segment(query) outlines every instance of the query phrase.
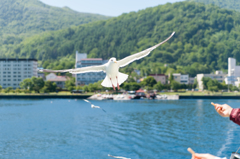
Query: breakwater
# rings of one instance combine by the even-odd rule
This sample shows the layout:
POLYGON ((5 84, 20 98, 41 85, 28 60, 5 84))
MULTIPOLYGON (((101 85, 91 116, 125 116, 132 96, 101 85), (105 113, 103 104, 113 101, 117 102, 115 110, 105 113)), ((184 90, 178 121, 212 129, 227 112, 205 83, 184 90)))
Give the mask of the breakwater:
MULTIPOLYGON (((0 99, 48 99, 52 98, 61 99, 85 99, 90 97, 92 95, 0 95, 0 99)), ((183 95, 179 95, 179 99, 240 99, 240 96, 237 95, 233 96, 223 96, 215 95, 217 96, 211 95, 213 96, 203 96, 191 95, 187 96, 183 95)))
POLYGON ((179 95, 179 99, 240 99, 240 96, 237 95, 233 96, 220 96, 222 95, 218 96, 220 95, 216 96, 218 95, 214 96, 215 95, 209 96, 196 96, 198 95, 187 96, 179 95))

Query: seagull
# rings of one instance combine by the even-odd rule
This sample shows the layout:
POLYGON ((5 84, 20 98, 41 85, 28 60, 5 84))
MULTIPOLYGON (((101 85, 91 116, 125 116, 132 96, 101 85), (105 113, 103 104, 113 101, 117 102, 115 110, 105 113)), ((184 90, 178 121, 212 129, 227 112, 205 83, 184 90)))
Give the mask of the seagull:
POLYGON ((85 99, 84 100, 84 101, 90 103, 91 104, 91 108, 97 108, 102 109, 105 113, 106 111, 105 110, 98 106, 93 105, 91 102, 85 99))
POLYGON ((109 154, 107 155, 114 158, 125 159, 130 159, 132 158, 128 158, 119 156, 113 156, 109 154))
POLYGON ((89 72, 102 72, 100 71, 106 72, 106 76, 101 85, 105 87, 113 87, 114 91, 116 86, 117 87, 119 91, 120 87, 119 86, 125 81, 127 80, 128 76, 127 74, 120 73, 119 70, 120 67, 124 67, 131 63, 144 57, 145 57, 150 54, 150 52, 169 40, 175 33, 174 31, 168 38, 160 43, 145 50, 126 57, 118 61, 117 61, 115 57, 110 58, 108 62, 106 64, 94 66, 85 67, 73 69, 60 70, 56 70, 42 69, 38 71, 43 72, 68 72, 74 74, 84 73, 89 72))

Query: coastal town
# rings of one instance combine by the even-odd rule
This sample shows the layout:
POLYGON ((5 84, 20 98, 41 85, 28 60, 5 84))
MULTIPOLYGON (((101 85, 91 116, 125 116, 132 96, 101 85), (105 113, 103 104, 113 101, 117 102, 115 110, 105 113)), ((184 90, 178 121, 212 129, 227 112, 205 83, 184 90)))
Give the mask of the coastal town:
MULTIPOLYGON (((62 90, 69 91, 73 93, 96 92, 111 92, 111 89, 99 87, 99 82, 105 78, 106 74, 105 72, 98 72, 82 73, 74 75, 63 73, 44 73, 39 70, 44 68, 38 68, 38 59, 12 59, 14 58, 6 59, 1 58, 0 61, 0 87, 3 92, 19 91, 22 89, 29 92, 35 91, 35 93, 44 92, 42 93, 53 92, 57 92, 62 90)), ((173 91, 177 92, 178 90, 201 91, 205 89, 210 91, 221 92, 238 91, 240 80, 240 66, 236 66, 236 59, 232 58, 228 58, 228 72, 224 72, 220 70, 216 70, 215 73, 206 74, 202 73, 197 74, 195 77, 191 77, 187 74, 175 73, 167 74, 149 74, 142 77, 139 70, 133 70, 138 78, 132 77, 133 81, 123 84, 120 92, 134 92, 140 89, 144 92, 148 92, 155 91, 155 96, 152 98, 156 98, 156 93, 156 92, 173 91)), ((79 53, 76 50, 75 68, 80 68, 89 66, 93 66, 105 64, 109 60, 104 60, 101 58, 88 58, 86 53, 79 53)), ((165 64, 166 68, 167 64, 165 64)))

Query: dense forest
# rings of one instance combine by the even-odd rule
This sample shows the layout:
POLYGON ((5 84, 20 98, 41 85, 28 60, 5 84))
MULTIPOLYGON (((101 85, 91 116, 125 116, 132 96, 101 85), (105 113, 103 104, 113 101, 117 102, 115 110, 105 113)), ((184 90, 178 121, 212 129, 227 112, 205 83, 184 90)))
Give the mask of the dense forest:
POLYGON ((207 4, 211 4, 219 6, 221 8, 232 9, 238 11, 240 11, 240 1, 238 0, 185 0, 188 1, 192 1, 199 2, 207 4))
POLYGON ((26 37, 41 33, 46 31, 50 31, 63 29, 72 26, 78 26, 78 25, 95 21, 108 19, 109 17, 104 16, 96 14, 82 13, 77 12, 70 9, 66 7, 62 8, 54 7, 47 5, 43 3, 38 0, 0 0, 0 33, 1 37, 0 42, 0 46, 1 52, 6 52, 8 49, 13 47, 12 45, 19 43, 26 37))
POLYGON ((160 42, 170 35, 174 30, 176 33, 172 39, 152 52, 148 57, 138 61, 123 69, 124 72, 132 72, 133 68, 141 70, 142 75, 153 73, 165 73, 176 72, 187 73, 194 77, 198 73, 208 73, 217 69, 227 70, 227 61, 228 57, 235 57, 239 63, 240 61, 240 13, 232 10, 222 9, 213 5, 205 5, 201 3, 189 2, 178 2, 145 9, 137 12, 133 12, 103 21, 99 21, 68 28, 58 31, 47 32, 28 38, 2 53, 8 57, 26 57, 37 58, 45 68, 58 69, 73 67, 76 50, 87 53, 89 57, 101 57, 106 60, 113 56, 119 59, 148 48, 160 42), (168 63, 168 67, 163 66, 168 63))

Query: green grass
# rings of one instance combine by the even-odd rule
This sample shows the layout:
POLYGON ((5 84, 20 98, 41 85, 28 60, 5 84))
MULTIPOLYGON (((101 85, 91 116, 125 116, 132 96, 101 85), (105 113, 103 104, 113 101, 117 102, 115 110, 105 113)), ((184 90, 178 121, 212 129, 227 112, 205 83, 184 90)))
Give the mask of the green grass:
MULTIPOLYGON (((239 95, 240 97, 240 92, 222 92, 224 93, 218 92, 213 92, 215 93, 208 91, 202 91, 204 92, 197 91, 191 92, 193 91, 189 91, 185 92, 159 92, 156 94, 164 95, 162 94, 171 95, 172 95, 190 96, 191 95, 196 96, 217 95, 228 96, 232 96, 239 95)), ((13 92, 8 93, 0 92, 0 95, 61 95, 59 96, 64 95, 92 95, 96 94, 94 92, 82 93, 72 93, 68 91, 63 91, 56 93, 57 92, 45 93, 33 93, 35 92, 29 93, 23 93, 25 92, 17 93, 11 93, 13 92)), ((115 92, 99 92, 102 94, 112 94, 115 92)))
POLYGON ((224 93, 218 92, 202 91, 203 92, 197 91, 193 91, 195 92, 189 91, 185 92, 161 92, 157 94, 175 95, 176 95, 176 94, 184 96, 185 94, 185 96, 194 95, 199 96, 214 95, 218 95, 227 96, 231 96, 240 95, 240 92, 222 92, 224 93))
POLYGON ((56 92, 46 93, 23 93, 25 92, 18 93, 14 93, 12 92, 8 93, 0 92, 0 95, 29 95, 27 96, 31 95, 35 96, 36 95, 60 95, 58 96, 65 95, 85 95, 83 96, 87 95, 91 95, 95 94, 90 92, 88 93, 75 93, 71 94, 73 93, 66 91, 60 91, 62 92, 54 93, 56 92))

